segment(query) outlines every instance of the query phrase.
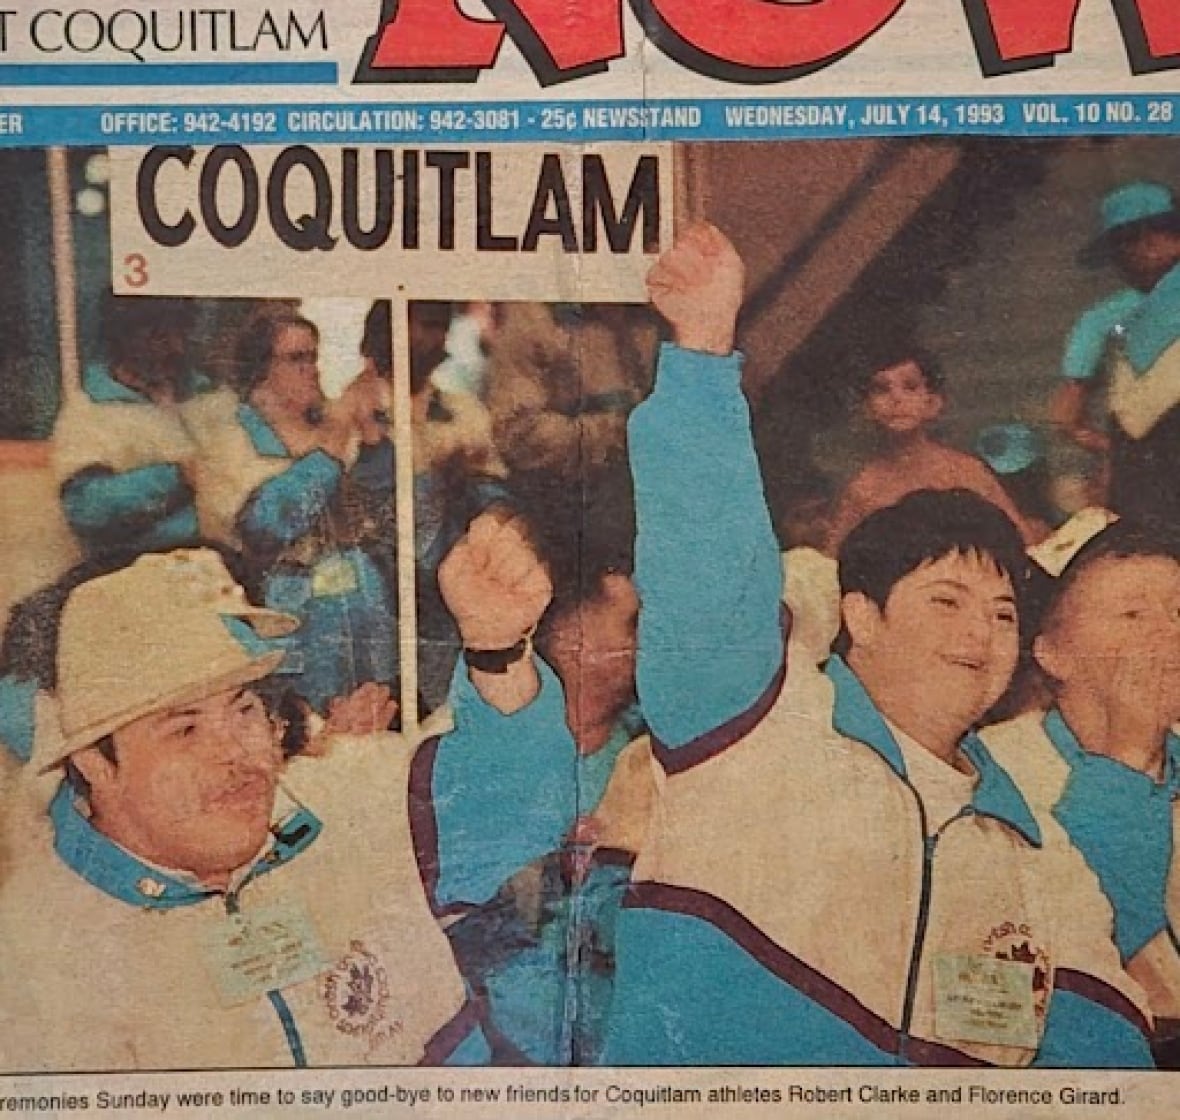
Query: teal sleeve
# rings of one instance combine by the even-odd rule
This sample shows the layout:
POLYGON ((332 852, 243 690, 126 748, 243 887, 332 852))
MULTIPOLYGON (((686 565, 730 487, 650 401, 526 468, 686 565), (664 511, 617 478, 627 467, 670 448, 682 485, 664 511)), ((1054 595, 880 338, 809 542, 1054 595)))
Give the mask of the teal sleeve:
POLYGON ((1129 961, 1159 933, 1168 929, 1167 888, 1173 857, 1172 798, 1156 795, 1152 779, 1105 757, 1087 757, 1074 767, 1053 814, 1096 875, 1114 911, 1115 942, 1123 961, 1129 961))
POLYGON ((178 465, 173 463, 158 463, 123 472, 115 472, 95 467, 76 474, 63 485, 61 493, 63 507, 68 523, 81 536, 88 537, 96 534, 119 533, 133 535, 141 533, 190 500, 191 494, 178 465))
POLYGON ((1169 272, 1143 301, 1141 306, 1129 325, 1126 348, 1127 355, 1137 373, 1144 374, 1152 368, 1160 356, 1180 339, 1180 264, 1169 272))
POLYGON ((1148 1039, 1142 1028, 1127 1017, 1104 1003, 1073 991, 1056 990, 1051 1000, 1044 1034, 1033 1066, 1045 1068, 1154 1068, 1148 1039))
POLYGON ((528 706, 507 716, 483 700, 471 682, 461 660, 450 692, 456 727, 439 743, 430 786, 437 832, 438 874, 435 903, 442 908, 457 903, 480 904, 492 897, 507 879, 529 863, 558 848, 576 819, 576 747, 566 723, 564 698, 558 678, 548 666, 536 659, 542 690, 528 706))
POLYGON ((1065 379, 1079 381, 1096 379, 1102 372, 1103 363, 1110 337, 1116 326, 1125 325, 1144 300, 1144 295, 1132 289, 1127 289, 1103 300, 1089 309, 1079 317, 1068 337, 1062 365, 1062 375, 1065 379))
POLYGON ((343 473, 340 463, 325 452, 317 450, 297 460, 283 472, 259 486, 248 500, 239 518, 242 534, 247 543, 291 544, 306 535, 338 489, 343 473))
POLYGON ((637 510, 636 580, 641 602, 637 676, 641 706, 655 736, 667 748, 685 745, 748 710, 763 693, 781 665, 783 651, 780 611, 782 588, 781 556, 766 504, 751 429, 749 410, 740 386, 741 356, 716 357, 665 345, 661 350, 655 390, 631 415, 629 441, 637 510))

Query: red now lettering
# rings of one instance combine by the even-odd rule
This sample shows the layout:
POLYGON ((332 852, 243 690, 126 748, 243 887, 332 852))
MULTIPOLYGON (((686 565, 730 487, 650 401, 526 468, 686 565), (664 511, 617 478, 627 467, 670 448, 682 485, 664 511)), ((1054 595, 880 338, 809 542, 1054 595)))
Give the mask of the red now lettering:
POLYGON ((454 0, 384 0, 381 27, 367 42, 354 79, 356 83, 380 81, 473 81, 480 71, 494 65, 506 29, 498 23, 476 20, 462 14, 454 0))
MULTIPOLYGON (((1026 0, 963 0, 983 72, 988 77, 1054 65, 1056 55, 1069 53, 1073 46, 1073 32, 1081 0, 1038 0, 1034 5, 1026 0)), ((1174 0, 1111 0, 1121 29, 1132 72, 1138 74, 1180 67, 1180 5, 1174 0)))
POLYGON ((505 31, 509 34, 543 86, 606 70, 608 62, 624 55, 622 0, 485 0, 497 22, 474 20, 459 11, 456 0, 398 0, 391 6, 388 2, 380 31, 367 44, 354 82, 404 81, 474 81, 480 71, 494 65, 505 31))
MULTIPOLYGON (((623 0, 484 0, 497 22, 474 20, 460 11, 455 0, 386 0, 380 30, 367 42, 354 82, 471 81, 495 63, 505 32, 512 38, 543 86, 605 70, 609 61, 624 56, 623 0)), ((820 68, 842 57, 883 26, 903 5, 906 0, 814 0, 807 4, 781 4, 773 0, 630 0, 636 15, 654 42, 672 58, 706 76, 729 81, 755 83, 789 79, 820 68)))
MULTIPOLYGON (((624 54, 623 0, 484 0, 492 20, 475 19, 461 12, 458 0, 384 0, 380 28, 367 42, 354 82, 470 82, 495 64, 506 34, 513 40, 543 87, 601 71, 624 54)), ((852 51, 887 24, 905 4, 905 0, 811 0, 807 3, 782 3, 777 0, 630 0, 631 7, 652 42, 669 57, 697 72, 717 80, 748 84, 789 80, 827 66, 852 51)), ((984 76, 988 77, 1053 65, 1056 56, 1072 51, 1074 23, 1082 0, 962 0, 984 76)), ((1110 0, 1118 19, 1133 74, 1180 67, 1180 0, 1110 0)))
POLYGON ((808 4, 781 4, 771 0, 631 0, 638 15, 655 44, 676 61, 712 78, 749 84, 787 80, 823 68, 850 52, 881 28, 900 10, 906 0, 817 0, 808 4))

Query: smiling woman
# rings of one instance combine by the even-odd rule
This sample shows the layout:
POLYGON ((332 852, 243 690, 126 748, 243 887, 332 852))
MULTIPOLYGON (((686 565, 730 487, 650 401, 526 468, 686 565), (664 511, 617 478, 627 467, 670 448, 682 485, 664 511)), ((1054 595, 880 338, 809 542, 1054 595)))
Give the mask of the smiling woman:
POLYGON ((1174 803, 1180 791, 1180 743, 1172 729, 1180 718, 1180 544, 1174 533, 1121 521, 1104 528, 1080 547, 1055 581, 1043 625, 1033 647, 1036 661, 1049 678, 1053 704, 1049 712, 1022 717, 986 732, 987 741, 1041 810, 1062 825, 1097 876, 1114 909, 1114 938, 1130 973, 1147 991, 1157 1018, 1157 1052, 1160 1062, 1177 1063, 1175 1019, 1180 1018, 1180 946, 1175 933, 1180 917, 1169 889, 1175 850, 1174 803))

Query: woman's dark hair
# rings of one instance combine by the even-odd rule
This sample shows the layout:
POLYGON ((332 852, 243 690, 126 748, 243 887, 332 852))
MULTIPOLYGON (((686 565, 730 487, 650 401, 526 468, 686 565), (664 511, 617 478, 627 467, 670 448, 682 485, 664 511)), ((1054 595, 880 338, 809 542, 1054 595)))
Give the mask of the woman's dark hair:
MULTIPOLYGON (((416 395, 426 387, 435 368, 432 354, 425 356, 415 350, 416 327, 445 332, 452 319, 454 306, 450 301, 419 300, 411 303, 409 310, 411 352, 410 359, 411 394, 416 395)), ((394 364, 392 349, 393 328, 391 303, 387 299, 373 302, 365 319, 360 350, 361 356, 372 360, 377 371, 384 378, 391 378, 394 364)))
POLYGON ((240 396, 247 397, 255 389, 265 376, 273 355, 275 341, 280 330, 286 327, 296 327, 310 331, 318 343, 320 336, 319 327, 293 310, 275 310, 271 309, 251 317, 242 328, 235 347, 234 373, 234 384, 240 396))
POLYGON ((112 367, 124 365, 135 370, 141 358, 139 348, 144 338, 156 334, 176 333, 186 339, 191 335, 196 319, 196 308, 193 300, 167 297, 119 296, 107 292, 103 318, 103 335, 109 361, 112 367))

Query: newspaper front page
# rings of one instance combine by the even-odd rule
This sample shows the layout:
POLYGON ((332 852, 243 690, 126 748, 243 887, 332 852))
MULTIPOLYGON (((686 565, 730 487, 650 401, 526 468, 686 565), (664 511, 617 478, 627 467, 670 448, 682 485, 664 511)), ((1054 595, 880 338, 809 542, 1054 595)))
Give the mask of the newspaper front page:
POLYGON ((1180 1098, 1180 875, 1173 874, 1180 721, 1180 14, 1172 0, 402 0, 46 5, 18 2, 0 12, 0 619, 0 1113, 26 1116, 825 1117, 1170 1117, 1180 1098))

